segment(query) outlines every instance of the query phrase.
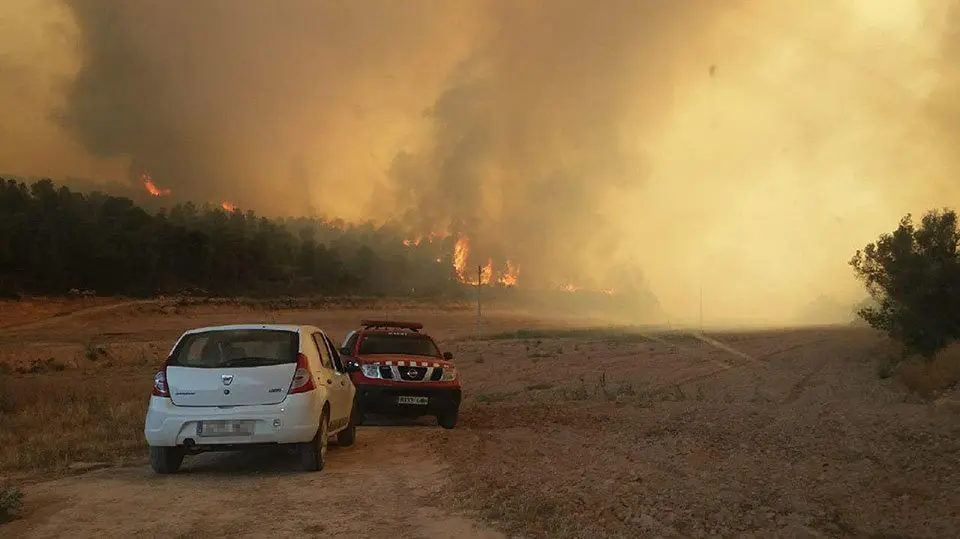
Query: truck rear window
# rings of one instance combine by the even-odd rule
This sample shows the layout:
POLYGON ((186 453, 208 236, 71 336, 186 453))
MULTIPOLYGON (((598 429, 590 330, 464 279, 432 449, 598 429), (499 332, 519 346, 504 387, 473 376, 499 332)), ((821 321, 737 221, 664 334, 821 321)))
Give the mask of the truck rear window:
POLYGON ((395 333, 369 333, 363 335, 359 347, 359 355, 367 355, 386 354, 423 356, 434 357, 441 357, 439 350, 429 337, 419 334, 395 333))
POLYGON ((296 363, 299 350, 299 338, 297 333, 284 330, 244 329, 242 330, 214 330, 190 334, 184 337, 177 346, 168 362, 168 366, 175 366, 201 368, 252 367, 296 363))

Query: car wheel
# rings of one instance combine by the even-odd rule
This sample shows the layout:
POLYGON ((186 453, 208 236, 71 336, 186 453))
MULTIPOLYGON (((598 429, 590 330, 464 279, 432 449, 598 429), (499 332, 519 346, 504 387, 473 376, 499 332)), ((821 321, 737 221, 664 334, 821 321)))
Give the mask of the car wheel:
POLYGON ((327 451, 327 444, 329 436, 329 412, 325 409, 322 414, 316 435, 312 440, 301 445, 300 451, 301 463, 302 468, 306 471, 320 471, 324 468, 327 451))
POLYGON ((337 434, 337 442, 339 446, 346 447, 353 445, 356 437, 356 427, 353 415, 352 413, 347 427, 346 427, 337 434))
POLYGON ((436 416, 438 424, 445 429, 454 429, 458 421, 458 408, 453 409, 442 412, 436 416))
POLYGON ((181 448, 177 447, 157 446, 149 446, 149 459, 151 467, 156 474, 172 474, 177 472, 181 465, 185 455, 185 451, 181 448))

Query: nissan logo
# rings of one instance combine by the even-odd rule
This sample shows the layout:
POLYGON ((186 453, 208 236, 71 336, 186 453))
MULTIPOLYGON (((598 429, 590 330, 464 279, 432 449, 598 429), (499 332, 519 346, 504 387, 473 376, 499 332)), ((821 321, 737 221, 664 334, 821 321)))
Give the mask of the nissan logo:
POLYGON ((415 370, 412 369, 407 371, 408 376, 412 378, 417 376, 418 374, 419 373, 415 370))

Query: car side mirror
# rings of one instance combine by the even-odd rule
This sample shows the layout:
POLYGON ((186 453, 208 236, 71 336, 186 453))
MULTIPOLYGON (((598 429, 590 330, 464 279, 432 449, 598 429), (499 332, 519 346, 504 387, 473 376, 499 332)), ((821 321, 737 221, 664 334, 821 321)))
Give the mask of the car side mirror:
POLYGON ((452 360, 453 358, 453 353, 448 351, 443 353, 443 358, 446 360, 452 360))
POLYGON ((345 367, 346 373, 353 373, 360 372, 361 369, 359 363, 356 361, 351 360, 346 363, 345 367))

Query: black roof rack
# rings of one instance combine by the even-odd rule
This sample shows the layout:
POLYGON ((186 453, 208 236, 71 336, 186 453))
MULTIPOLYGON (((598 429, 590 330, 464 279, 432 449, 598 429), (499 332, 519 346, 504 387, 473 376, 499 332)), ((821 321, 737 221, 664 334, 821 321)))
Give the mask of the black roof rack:
POLYGON ((360 322, 364 329, 379 328, 387 329, 389 328, 408 329, 416 332, 423 328, 423 324, 418 322, 400 321, 376 320, 369 320, 365 319, 360 322))

